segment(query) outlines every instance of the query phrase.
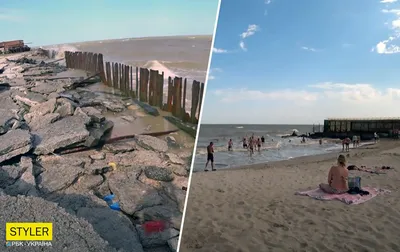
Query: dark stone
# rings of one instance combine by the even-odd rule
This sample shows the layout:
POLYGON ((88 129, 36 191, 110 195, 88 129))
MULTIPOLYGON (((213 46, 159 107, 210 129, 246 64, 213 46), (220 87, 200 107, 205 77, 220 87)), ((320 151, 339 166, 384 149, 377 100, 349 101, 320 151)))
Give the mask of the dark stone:
POLYGON ((173 180, 174 178, 174 176, 172 172, 168 169, 161 167, 151 166, 147 166, 149 167, 145 167, 144 172, 146 176, 147 177, 151 179, 159 181, 163 181, 168 182, 173 180))

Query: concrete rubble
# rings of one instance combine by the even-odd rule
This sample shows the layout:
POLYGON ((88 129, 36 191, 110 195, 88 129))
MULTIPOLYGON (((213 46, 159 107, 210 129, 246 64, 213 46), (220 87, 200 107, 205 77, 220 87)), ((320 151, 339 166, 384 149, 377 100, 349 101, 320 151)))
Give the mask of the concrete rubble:
MULTIPOLYGON (((56 251, 103 251, 107 252, 176 251, 180 229, 186 192, 182 187, 187 187, 191 151, 182 149, 172 136, 160 138, 144 135, 138 135, 132 138, 120 140, 102 145, 109 138, 115 124, 107 118, 107 113, 118 115, 129 124, 139 120, 135 116, 123 114, 127 109, 127 103, 120 97, 105 97, 85 87, 72 88, 77 80, 82 81, 86 76, 61 79, 50 78, 68 70, 59 63, 50 63, 36 52, 32 51, 18 56, 0 57, 0 68, 5 70, 0 74, 0 160, 0 210, 2 214, 0 221, 0 232, 4 232, 4 221, 51 221, 54 225, 54 239, 52 249, 56 251), (142 223, 161 219, 170 225, 162 232, 149 234, 144 231, 142 223), (102 198, 111 194, 116 195, 112 202, 118 202, 121 210, 113 210, 102 198), (76 152, 60 155, 59 153, 72 148, 83 148, 76 152), (109 169, 109 162, 116 163, 116 170, 109 169)), ((42 251, 40 247, 31 247, 25 251, 42 251)), ((14 247, 8 250, 15 251, 14 247)))

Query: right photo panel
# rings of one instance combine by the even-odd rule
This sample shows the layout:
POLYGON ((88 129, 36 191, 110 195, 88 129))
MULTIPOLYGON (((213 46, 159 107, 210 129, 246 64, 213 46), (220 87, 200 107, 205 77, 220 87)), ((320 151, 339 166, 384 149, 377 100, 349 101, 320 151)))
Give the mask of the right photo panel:
POLYGON ((400 121, 400 4, 395 0, 306 0, 300 1, 286 0, 234 1, 222 0, 202 112, 200 116, 201 125, 198 137, 179 251, 184 252, 265 252, 269 251, 296 252, 347 252, 375 251, 400 252, 400 143, 399 139, 400 121))

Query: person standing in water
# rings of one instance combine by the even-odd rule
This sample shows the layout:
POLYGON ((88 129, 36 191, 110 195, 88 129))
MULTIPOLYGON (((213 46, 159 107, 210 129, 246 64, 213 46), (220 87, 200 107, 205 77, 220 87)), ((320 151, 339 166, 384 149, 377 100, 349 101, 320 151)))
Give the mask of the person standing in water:
POLYGON ((265 139, 263 135, 261 138, 261 144, 264 145, 265 141, 265 139))
POLYGON ((254 142, 252 138, 250 138, 249 141, 249 147, 250 155, 251 157, 254 153, 254 142))
POLYGON ((233 149, 233 142, 231 138, 228 143, 228 151, 232 151, 233 149))
POLYGON ((257 140, 257 147, 259 153, 261 149, 261 140, 259 137, 257 140))
POLYGON ((246 149, 248 148, 247 141, 246 137, 244 137, 242 141, 243 143, 243 148, 246 149))
POLYGON ((207 167, 210 161, 211 163, 212 171, 215 171, 214 166, 214 155, 213 142, 209 142, 211 143, 207 146, 207 161, 205 166, 205 170, 203 171, 208 171, 207 167))
POLYGON ((374 136, 375 143, 377 143, 378 139, 378 135, 375 131, 374 136))

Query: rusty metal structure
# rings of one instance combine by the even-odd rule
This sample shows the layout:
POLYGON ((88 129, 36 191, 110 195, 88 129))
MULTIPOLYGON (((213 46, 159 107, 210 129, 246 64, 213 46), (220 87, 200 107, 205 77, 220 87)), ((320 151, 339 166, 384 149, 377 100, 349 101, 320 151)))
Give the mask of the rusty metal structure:
POLYGON ((0 42, 0 54, 5 54, 23 52, 30 51, 30 47, 25 44, 23 40, 16 40, 12 41, 8 41, 0 42))

